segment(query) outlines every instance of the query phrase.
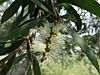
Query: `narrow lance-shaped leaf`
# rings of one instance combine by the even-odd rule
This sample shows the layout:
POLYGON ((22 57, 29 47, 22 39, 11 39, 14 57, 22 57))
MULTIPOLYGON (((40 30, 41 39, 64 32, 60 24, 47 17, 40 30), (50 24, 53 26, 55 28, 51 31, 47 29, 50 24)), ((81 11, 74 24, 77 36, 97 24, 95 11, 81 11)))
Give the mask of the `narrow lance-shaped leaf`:
POLYGON ((14 30, 26 17, 25 15, 25 17, 23 16, 24 10, 24 8, 22 8, 21 12, 15 19, 12 23, 9 30, 10 32, 14 30))
POLYGON ((9 59, 5 65, 4 65, 0 71, 0 75, 6 75, 9 71, 11 68, 12 67, 15 56, 15 55, 9 59))
POLYGON ((3 23, 13 16, 18 10, 22 2, 20 1, 22 0, 15 0, 6 10, 3 15, 1 21, 1 23, 3 23))
POLYGON ((10 32, 7 34, 1 37, 0 38, 1 41, 4 41, 11 40, 21 35, 23 36, 27 36, 29 32, 29 30, 33 27, 34 27, 40 23, 42 19, 41 18, 39 19, 33 20, 28 22, 27 24, 26 22, 22 24, 25 24, 21 26, 16 28, 16 29, 11 32, 10 32))
POLYGON ((20 62, 24 57, 25 59, 26 54, 27 53, 20 55, 17 57, 15 59, 13 63, 13 65, 15 65, 20 62))
POLYGON ((97 0, 57 0, 58 3, 69 3, 75 5, 88 11, 94 14, 95 14, 95 15, 100 17, 100 11, 99 13, 100 8, 100 4, 97 2, 95 1, 97 0))
POLYGON ((6 56, 6 57, 0 60, 0 68, 2 68, 2 67, 8 59, 9 57, 9 55, 6 56))
POLYGON ((26 75, 32 75, 32 73, 31 64, 29 64, 26 75))
POLYGON ((0 55, 4 55, 9 53, 13 51, 19 47, 24 41, 24 39, 20 40, 19 40, 14 43, 11 43, 11 46, 5 47, 5 43, 4 45, 0 47, 0 55))
MULTIPOLYGON (((47 0, 46 2, 42 1, 41 3, 45 5, 53 14, 55 10, 53 10, 53 8, 52 1, 50 0, 49 1, 47 0)), ((48 12, 44 12, 45 15, 51 14, 46 18, 50 23, 52 23, 54 22, 54 15, 53 15, 48 12)), ((57 14, 57 13, 56 12, 56 14, 57 14)))
POLYGON ((41 71, 40 68, 39 63, 35 56, 33 54, 33 65, 34 75, 41 75, 41 71))
POLYGON ((77 30, 80 30, 82 26, 82 22, 80 17, 76 10, 69 4, 67 3, 63 3, 64 8, 69 12, 69 13, 74 15, 76 19, 75 25, 77 26, 77 30))
POLYGON ((33 2, 34 3, 47 12, 50 12, 48 8, 43 5, 39 0, 32 0, 33 2))
POLYGON ((30 15, 30 19, 31 18, 34 16, 35 10, 35 5, 31 0, 29 3, 28 11, 30 15))
POLYGON ((80 47, 81 49, 86 55, 94 66, 97 70, 100 74, 100 70, 98 62, 91 48, 89 47, 88 46, 86 42, 73 30, 71 29, 69 29, 69 33, 77 43, 80 47))

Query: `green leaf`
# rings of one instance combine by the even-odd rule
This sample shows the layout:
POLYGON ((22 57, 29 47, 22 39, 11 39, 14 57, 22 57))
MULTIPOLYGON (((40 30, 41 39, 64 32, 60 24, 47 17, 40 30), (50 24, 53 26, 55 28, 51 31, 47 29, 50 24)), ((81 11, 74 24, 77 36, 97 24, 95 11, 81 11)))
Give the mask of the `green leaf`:
POLYGON ((69 3, 77 6, 90 12, 94 14, 95 14, 95 15, 100 17, 100 11, 99 13, 100 8, 100 4, 94 0, 57 0, 59 4, 60 3, 69 3))
POLYGON ((69 29, 69 33, 77 43, 80 47, 81 49, 86 55, 94 66, 97 70, 100 74, 100 70, 98 62, 91 48, 89 47, 88 46, 86 42, 73 30, 71 29, 69 29))
MULTIPOLYGON (((53 11, 53 7, 52 9, 53 5, 52 7, 52 1, 51 0, 46 2, 42 1, 40 2, 45 5, 52 13, 53 11)), ((54 15, 53 15, 48 12, 44 12, 44 15, 50 15, 46 18, 50 23, 54 22, 54 15)))
POLYGON ((32 2, 36 4, 38 6, 44 10, 48 12, 50 12, 48 8, 42 4, 39 0, 32 0, 32 2))
POLYGON ((22 25, 19 27, 18 27, 11 32, 9 32, 9 33, 5 35, 0 38, 1 41, 5 41, 14 39, 19 36, 21 35, 22 36, 27 36, 29 32, 29 30, 33 27, 34 27, 40 23, 42 19, 41 18, 39 19, 34 20, 27 22, 23 23, 23 25, 22 25))
POLYGON ((62 18, 70 20, 74 22, 77 22, 77 20, 73 14, 66 14, 62 16, 64 17, 62 18))
POLYGON ((23 20, 22 15, 18 15, 16 19, 15 19, 11 25, 9 30, 10 32, 14 30, 22 21, 23 20))
POLYGON ((35 6, 33 2, 31 0, 29 3, 28 11, 30 15, 30 19, 31 18, 34 16, 35 10, 35 6))
POLYGON ((1 21, 1 23, 3 23, 13 16, 18 10, 21 5, 22 1, 21 3, 21 0, 16 0, 9 6, 8 10, 7 8, 3 15, 1 21))
MULTIPOLYGON (((82 26, 82 21, 79 15, 75 9, 70 5, 67 3, 63 3, 64 8, 69 12, 69 13, 74 15, 76 19, 75 25, 77 26, 77 30, 80 30, 82 26)), ((72 18, 73 20, 73 17, 72 18)))
POLYGON ((23 17, 24 9, 24 7, 21 11, 21 12, 12 23, 10 27, 9 31, 13 31, 25 18, 27 16, 23 17))
POLYGON ((1 4, 7 0, 0 0, 0 4, 1 4))
POLYGON ((27 74, 25 75, 32 75, 32 72, 31 65, 30 63, 27 70, 27 74))
MULTIPOLYGON (((25 59, 26 54, 27 53, 20 55, 15 58, 13 64, 14 65, 15 65, 20 62, 24 57, 25 59)), ((0 68, 2 68, 2 67, 7 60, 8 62, 8 58, 12 56, 8 55, 6 57, 1 60, 0 61, 0 68)))
POLYGON ((11 46, 5 47, 4 45, 0 45, 0 55, 4 55, 14 51, 16 49, 24 42, 24 39, 20 40, 19 40, 13 43, 11 43, 11 46))
POLYGON ((0 71, 0 75, 6 75, 9 71, 11 68, 12 67, 15 56, 14 54, 14 56, 10 58, 7 62, 8 63, 5 63, 3 67, 2 67, 0 71))
POLYGON ((6 56, 6 57, 0 60, 0 69, 2 67, 9 57, 9 55, 6 56))
POLYGON ((13 63, 13 65, 15 65, 21 61, 22 59, 26 57, 26 53, 21 55, 20 55, 16 57, 13 63))
POLYGON ((35 56, 33 54, 33 65, 34 75, 41 75, 41 71, 40 68, 39 63, 35 56))

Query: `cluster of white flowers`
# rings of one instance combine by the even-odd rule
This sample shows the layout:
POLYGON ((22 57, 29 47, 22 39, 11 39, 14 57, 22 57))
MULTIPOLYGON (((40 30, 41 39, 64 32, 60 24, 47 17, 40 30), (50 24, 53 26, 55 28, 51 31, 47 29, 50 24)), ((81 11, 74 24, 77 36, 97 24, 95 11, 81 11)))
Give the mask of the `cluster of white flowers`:
POLYGON ((52 36, 51 39, 51 45, 50 46, 51 50, 55 50, 64 49, 65 47, 65 41, 66 37, 65 39, 66 36, 60 33, 56 33, 58 34, 52 36))
POLYGON ((48 46, 52 52, 52 50, 60 50, 65 48, 65 41, 67 36, 65 35, 60 33, 60 30, 66 29, 66 25, 63 25, 63 23, 60 24, 61 23, 54 25, 49 23, 45 23, 43 27, 40 27, 40 31, 39 32, 40 33, 40 36, 38 36, 42 38, 42 41, 39 40, 35 40, 33 41, 33 46, 32 46, 34 48, 34 50, 38 50, 38 51, 45 51, 45 48, 46 48, 46 43, 45 42, 46 42, 46 39, 48 39, 48 37, 50 37, 49 40, 50 40, 49 46, 48 46), (51 35, 50 33, 51 33, 51 29, 50 28, 52 27, 52 31, 54 34, 51 35), (50 36, 51 36, 51 37, 50 36))
POLYGON ((32 48, 36 51, 44 51, 44 50, 46 47, 46 45, 40 41, 36 40, 33 40, 33 43, 32 48))
POLYGON ((50 27, 53 26, 49 23, 45 23, 43 27, 40 27, 40 33, 41 37, 43 40, 47 39, 50 35, 50 27))

